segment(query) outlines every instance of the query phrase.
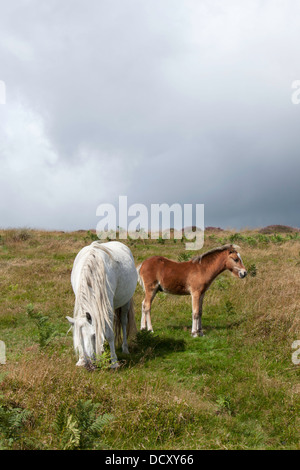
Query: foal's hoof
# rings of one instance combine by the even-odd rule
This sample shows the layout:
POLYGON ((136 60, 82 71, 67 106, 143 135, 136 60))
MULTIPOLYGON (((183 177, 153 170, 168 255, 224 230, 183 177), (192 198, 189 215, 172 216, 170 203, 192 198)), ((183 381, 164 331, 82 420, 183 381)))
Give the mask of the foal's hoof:
POLYGON ((203 337, 204 335, 203 331, 195 331, 197 332, 192 332, 191 335, 193 337, 203 337))
POLYGON ((129 351, 127 347, 126 348, 122 348, 123 355, 124 354, 129 354, 129 351))

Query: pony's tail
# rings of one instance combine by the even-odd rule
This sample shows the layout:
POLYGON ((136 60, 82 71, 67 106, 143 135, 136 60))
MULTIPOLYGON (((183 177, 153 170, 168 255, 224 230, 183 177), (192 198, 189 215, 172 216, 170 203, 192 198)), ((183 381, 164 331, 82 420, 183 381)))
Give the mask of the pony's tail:
MULTIPOLYGON (((128 312, 127 321, 127 338, 132 336, 136 336, 137 330, 135 319, 135 312, 134 307, 133 298, 131 298, 128 312)), ((119 308, 115 310, 114 321, 114 329, 115 343, 119 346, 122 342, 122 336, 121 313, 121 308, 119 308)))
POLYGON ((141 286, 145 292, 144 284, 143 280, 140 274, 140 270, 142 266, 143 263, 142 262, 139 266, 138 265, 136 269, 137 271, 138 277, 138 281, 141 286))

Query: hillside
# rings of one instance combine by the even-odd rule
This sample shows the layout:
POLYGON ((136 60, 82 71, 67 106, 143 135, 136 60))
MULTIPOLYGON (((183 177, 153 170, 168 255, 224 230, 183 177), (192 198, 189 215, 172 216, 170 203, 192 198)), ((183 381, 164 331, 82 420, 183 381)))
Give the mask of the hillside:
MULTIPOLYGON (((237 243, 249 274, 245 280, 234 279, 228 272, 221 275, 211 286, 205 297, 203 309, 204 338, 191 338, 191 297, 177 297, 159 293, 154 300, 152 311, 153 335, 139 333, 135 342, 131 344, 129 357, 116 350, 123 366, 112 372, 107 366, 107 354, 103 358, 102 367, 92 373, 76 367, 71 334, 65 316, 72 316, 74 299, 70 283, 70 275, 74 258, 80 249, 96 237, 92 232, 81 231, 69 233, 25 230, 0 230, 0 339, 6 343, 7 363, 0 366, 1 395, 0 400, 0 447, 22 449, 100 448, 117 449, 295 449, 299 447, 299 367, 292 362, 292 343, 300 338, 300 235, 297 231, 289 233, 262 233, 258 230, 242 232, 211 230, 206 233, 204 251, 228 242, 237 243), (110 417, 102 423, 101 438, 88 432, 78 417, 83 408, 89 416, 90 424, 99 416, 109 413, 110 417)), ((151 256, 160 254, 176 260, 186 260, 196 252, 185 252, 183 240, 127 240, 137 264, 151 256)), ((136 321, 139 328, 141 304, 144 295, 139 285, 135 294, 136 321)))

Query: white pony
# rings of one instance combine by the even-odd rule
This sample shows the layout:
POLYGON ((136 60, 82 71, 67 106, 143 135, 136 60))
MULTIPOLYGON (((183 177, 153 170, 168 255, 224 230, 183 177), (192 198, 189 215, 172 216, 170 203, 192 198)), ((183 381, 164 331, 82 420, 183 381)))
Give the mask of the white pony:
POLYGON ((91 366, 97 355, 103 354, 105 338, 108 342, 111 354, 111 367, 115 369, 118 365, 115 347, 114 322, 115 326, 116 340, 120 339, 121 327, 123 335, 122 352, 128 354, 127 336, 136 330, 132 297, 135 291, 137 283, 137 274, 133 257, 129 248, 125 245, 116 241, 105 243, 97 241, 82 249, 78 254, 75 259, 71 275, 71 282, 75 296, 74 318, 66 317, 73 326, 73 333, 74 347, 79 356, 77 366, 91 366))

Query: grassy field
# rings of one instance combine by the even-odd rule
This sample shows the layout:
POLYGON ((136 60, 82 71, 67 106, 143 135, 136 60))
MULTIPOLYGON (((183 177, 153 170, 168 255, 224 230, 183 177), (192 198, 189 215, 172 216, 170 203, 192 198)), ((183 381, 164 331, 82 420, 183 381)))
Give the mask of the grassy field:
MULTIPOLYGON (((6 343, 7 364, 0 366, 0 447, 15 449, 71 449, 80 448, 133 449, 299 449, 299 367, 292 362, 292 342, 300 339, 300 237, 298 233, 282 234, 263 234, 256 231, 232 232, 206 232, 204 251, 230 241, 239 244, 242 257, 249 274, 245 280, 234 279, 229 273, 223 273, 212 285, 205 297, 203 318, 204 338, 191 338, 191 297, 177 297, 159 293, 153 302, 152 319, 154 334, 141 333, 131 342, 129 358, 117 350, 122 366, 114 372, 108 368, 106 352, 100 369, 92 372, 76 367, 71 334, 65 315, 72 315, 74 298, 70 283, 70 273, 75 256, 81 248, 92 241, 93 234, 89 232, 60 233, 25 230, 0 230, 0 339, 6 343)), ((150 256, 159 254, 180 261, 196 253, 185 252, 183 241, 164 240, 128 241, 137 265, 150 256)), ((138 285, 134 299, 138 327, 143 296, 142 288, 138 285)))

